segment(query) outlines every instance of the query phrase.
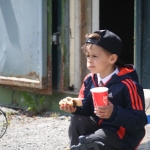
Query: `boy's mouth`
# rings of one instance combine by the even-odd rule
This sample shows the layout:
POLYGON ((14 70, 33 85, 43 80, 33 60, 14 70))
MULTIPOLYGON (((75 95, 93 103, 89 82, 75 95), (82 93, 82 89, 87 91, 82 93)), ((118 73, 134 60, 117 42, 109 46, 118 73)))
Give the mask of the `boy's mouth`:
POLYGON ((95 66, 90 66, 87 68, 95 68, 95 66))

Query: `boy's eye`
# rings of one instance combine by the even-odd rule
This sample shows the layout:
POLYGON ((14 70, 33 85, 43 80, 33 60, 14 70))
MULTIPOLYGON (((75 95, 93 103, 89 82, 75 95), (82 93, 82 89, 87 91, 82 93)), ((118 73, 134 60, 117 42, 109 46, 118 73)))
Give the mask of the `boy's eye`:
POLYGON ((93 57, 97 57, 95 54, 93 57))
POLYGON ((87 58, 91 56, 87 55, 86 55, 87 58))

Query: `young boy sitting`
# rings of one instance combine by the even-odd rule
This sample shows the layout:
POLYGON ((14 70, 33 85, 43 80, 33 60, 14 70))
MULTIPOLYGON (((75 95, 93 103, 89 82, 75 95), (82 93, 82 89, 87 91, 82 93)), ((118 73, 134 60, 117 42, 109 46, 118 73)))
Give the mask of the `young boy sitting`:
POLYGON ((82 107, 74 107, 66 104, 60 105, 60 109, 73 114, 71 119, 71 123, 69 129, 69 137, 71 141, 71 149, 78 150, 78 149, 85 150, 94 150, 94 147, 100 150, 132 150, 136 149, 145 134, 144 126, 147 124, 147 120, 145 112, 145 104, 144 99, 143 88, 139 85, 137 73, 132 65, 124 65, 119 59, 122 47, 122 41, 117 35, 112 32, 108 30, 100 30, 90 34, 86 35, 87 40, 86 41, 82 48, 87 58, 87 67, 91 73, 86 76, 84 80, 83 84, 80 90, 79 96, 82 100, 82 107), (100 86, 104 86, 108 88, 108 98, 109 104, 106 106, 101 106, 94 108, 92 96, 90 90, 91 89, 100 86), (91 143, 91 149, 89 146, 91 143))

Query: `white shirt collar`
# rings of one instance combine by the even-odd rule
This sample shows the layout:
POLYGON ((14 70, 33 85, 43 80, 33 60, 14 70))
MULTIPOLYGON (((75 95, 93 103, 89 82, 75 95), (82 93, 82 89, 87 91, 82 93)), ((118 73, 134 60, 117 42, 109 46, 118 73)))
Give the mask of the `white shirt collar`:
POLYGON ((101 78, 99 73, 97 73, 98 83, 98 85, 100 81, 102 81, 104 85, 112 76, 112 75, 120 73, 119 72, 119 70, 117 66, 116 65, 116 69, 113 71, 115 72, 113 72, 104 78, 101 78))

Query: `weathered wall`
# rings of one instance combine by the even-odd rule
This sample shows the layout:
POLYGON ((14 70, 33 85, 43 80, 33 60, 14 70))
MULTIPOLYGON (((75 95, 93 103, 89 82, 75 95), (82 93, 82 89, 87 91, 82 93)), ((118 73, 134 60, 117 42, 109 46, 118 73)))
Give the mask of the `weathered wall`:
MULTIPOLYGON (((58 74, 60 74, 60 79, 59 83, 60 87, 59 91, 53 91, 51 96, 49 96, 45 95, 44 97, 46 104, 46 108, 49 110, 54 111, 59 111, 59 103, 58 105, 59 100, 67 96, 77 97, 77 95, 72 93, 61 93, 60 91, 62 91, 68 86, 69 78, 68 80, 69 70, 69 41, 69 25, 69 19, 68 15, 69 16, 68 12, 69 12, 68 8, 69 4, 69 0, 61 0, 61 7, 60 11, 61 17, 60 15, 62 27, 61 25, 61 34, 60 38, 61 44, 61 49, 60 68, 58 74)), ((2 105, 19 108, 26 108, 27 106, 23 100, 23 96, 21 91, 20 90, 24 91, 26 90, 27 91, 33 96, 35 100, 40 98, 44 96, 41 94, 46 94, 45 90, 39 89, 41 90, 35 90, 28 88, 26 89, 20 85, 20 88, 15 87, 1 86, 0 87, 0 105, 2 105), (34 92, 32 93, 29 92, 34 92)), ((51 69, 51 58, 52 48, 51 50, 52 44, 52 16, 51 12, 52 8, 52 0, 47 0, 47 6, 44 13, 48 12, 47 13, 47 22, 46 26, 44 20, 44 30, 48 32, 46 34, 47 38, 47 42, 45 43, 42 41, 45 46, 46 48, 47 46, 46 54, 47 54, 45 58, 44 57, 44 62, 46 62, 44 68, 48 68, 47 72, 48 78, 49 88, 52 89, 52 85, 51 74, 52 74, 51 69)), ((33 51, 42 57, 43 55, 36 49, 33 51)), ((0 0, 0 7, 4 6, 3 5, 2 0, 0 0)), ((35 60, 39 61, 39 63, 43 63, 42 60, 37 60, 38 58, 35 60)), ((35 64, 29 63, 30 67, 31 66, 35 64)), ((23 64, 21 69, 25 69, 23 64)), ((13 66, 16 70, 18 68, 14 66, 13 66)), ((16 62, 17 58, 13 60, 16 62)), ((43 71, 42 68, 38 68, 40 69, 42 70, 39 71, 43 71)), ((19 74, 20 73, 22 72, 18 70, 19 74)), ((6 12, 8 11, 6 10, 2 10, 6 12)), ((21 22, 22 21, 17 22, 20 24, 21 22)), ((0 16, 2 16, 2 12, 1 14, 0 16)), ((19 56, 20 60, 21 56, 19 56)), ((11 26, 7 27, 10 28, 11 26)), ((39 37, 42 38, 42 36, 39 37)), ((0 41, 0 42, 4 42, 2 41, 0 41)), ((38 67, 38 63, 37 65, 37 67, 38 67)), ((7 69, 7 67, 4 68, 7 69)), ((39 1, 42 2, 41 0, 39 1)), ((9 15, 8 18, 10 17, 9 15)), ((19 62, 18 63, 20 66, 19 62)), ((28 64, 24 64, 27 65, 28 65, 28 64)))
POLYGON ((70 1, 70 74, 69 78, 70 80, 70 86, 74 85, 75 89, 75 91, 79 91, 80 87, 85 76, 88 72, 86 66, 86 58, 84 53, 82 52, 81 47, 85 42, 85 36, 87 33, 91 33, 92 29, 92 23, 91 25, 92 17, 92 1, 90 0, 74 0, 70 1))
POLYGON ((150 68, 149 70, 150 64, 150 58, 149 60, 150 52, 150 15, 150 1, 148 0, 143 1, 141 0, 135 0, 135 16, 134 31, 135 42, 134 53, 134 63, 135 65, 139 76, 140 82, 144 88, 150 88, 150 68))
MULTIPOLYGON (((80 44, 81 46, 85 44, 85 35, 92 32, 92 23, 91 25, 92 19, 92 1, 90 0, 81 0, 81 5, 80 3, 81 7, 80 16, 81 23, 80 30, 81 30, 80 39, 81 39, 80 44)), ((82 82, 83 80, 86 75, 88 71, 87 72, 86 61, 86 57, 82 50, 80 50, 80 54, 81 66, 80 65, 81 75, 80 77, 81 79, 82 82)))
POLYGON ((150 88, 150 68, 149 70, 150 66, 150 8, 149 10, 150 6, 150 1, 148 0, 142 2, 144 2, 144 7, 143 18, 142 22, 144 19, 143 28, 143 34, 142 41, 143 39, 142 50, 142 55, 141 53, 142 61, 142 78, 141 82, 144 88, 150 88))

